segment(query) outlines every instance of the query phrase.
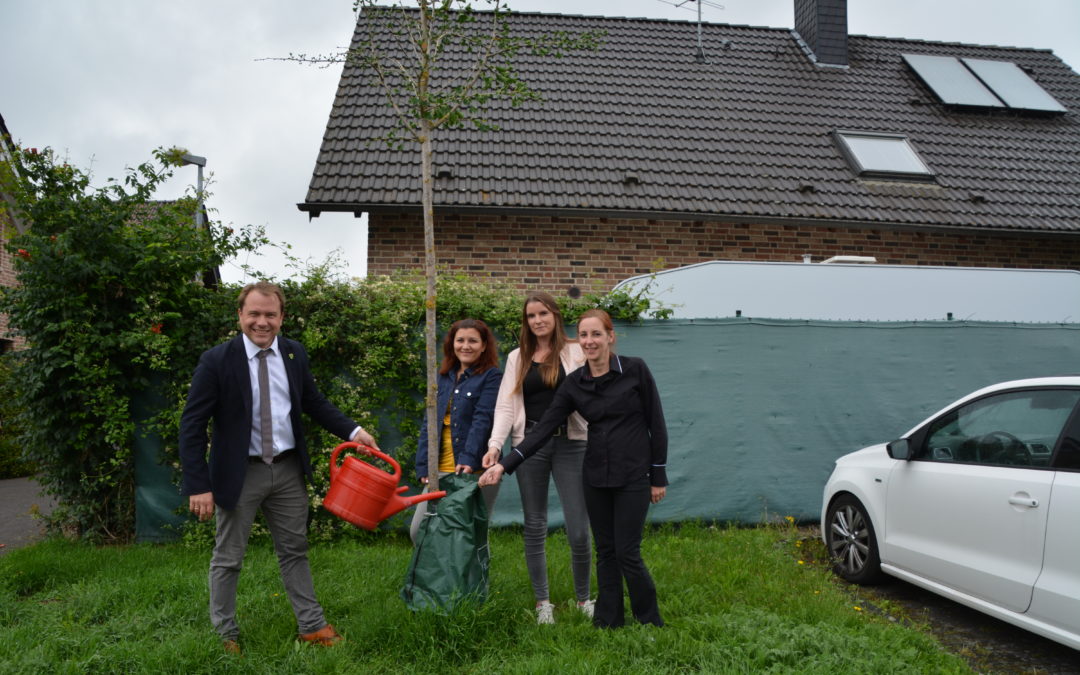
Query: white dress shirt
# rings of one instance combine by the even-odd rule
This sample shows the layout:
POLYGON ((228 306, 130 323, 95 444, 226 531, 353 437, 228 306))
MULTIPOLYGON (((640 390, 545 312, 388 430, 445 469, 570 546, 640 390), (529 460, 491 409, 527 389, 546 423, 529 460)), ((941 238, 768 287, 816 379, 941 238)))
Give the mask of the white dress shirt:
MULTIPOLYGON (((268 369, 273 430, 273 455, 295 448, 295 439, 290 419, 291 405, 290 390, 283 360, 278 345, 278 338, 275 337, 266 360, 268 369)), ((247 357, 252 394, 252 425, 249 449, 249 455, 262 457, 261 451, 260 392, 258 380, 259 365, 257 355, 262 349, 251 341, 247 335, 243 335, 247 357)))

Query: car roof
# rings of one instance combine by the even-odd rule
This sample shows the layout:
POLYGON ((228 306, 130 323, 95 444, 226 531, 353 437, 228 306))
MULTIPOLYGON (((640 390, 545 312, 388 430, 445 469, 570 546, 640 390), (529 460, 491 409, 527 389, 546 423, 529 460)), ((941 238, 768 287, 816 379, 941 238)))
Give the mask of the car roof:
POLYGON ((1041 387, 1080 386, 1080 375, 1064 375, 1060 376, 1031 378, 1006 381, 990 385, 969 394, 964 399, 979 396, 996 391, 1020 388, 1041 387))
POLYGON ((921 421, 902 436, 906 438, 929 422, 944 413, 969 401, 977 399, 992 393, 1017 389, 1052 387, 1080 387, 1080 375, 1065 375, 1061 376, 1043 377, 1013 380, 997 383, 984 387, 950 403, 921 421))

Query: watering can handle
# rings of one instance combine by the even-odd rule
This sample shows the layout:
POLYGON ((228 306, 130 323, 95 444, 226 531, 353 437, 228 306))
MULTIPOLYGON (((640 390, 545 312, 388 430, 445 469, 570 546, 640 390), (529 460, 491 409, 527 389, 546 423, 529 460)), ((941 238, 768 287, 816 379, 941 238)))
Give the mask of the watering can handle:
POLYGON ((330 476, 332 481, 340 468, 337 460, 340 452, 344 449, 351 448, 362 448, 364 453, 382 460, 393 467, 393 475, 399 479, 401 471, 399 463, 388 455, 374 448, 359 443, 347 441, 340 444, 333 450, 330 461, 330 476))

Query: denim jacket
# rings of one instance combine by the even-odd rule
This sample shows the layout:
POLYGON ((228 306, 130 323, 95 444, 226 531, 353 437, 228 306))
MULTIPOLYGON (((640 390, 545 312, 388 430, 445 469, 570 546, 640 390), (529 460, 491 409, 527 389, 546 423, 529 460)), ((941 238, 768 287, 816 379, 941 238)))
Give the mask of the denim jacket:
MULTIPOLYGON (((441 439, 446 408, 452 394, 453 400, 450 416, 452 445, 455 465, 468 465, 475 471, 479 471, 493 423, 494 409, 503 373, 497 366, 475 375, 471 369, 466 369, 458 381, 456 371, 439 376, 437 386, 437 411, 439 439, 441 439)), ((416 456, 417 477, 428 476, 428 447, 426 422, 422 424, 416 456)), ((440 443, 436 441, 433 445, 439 450, 440 443)))

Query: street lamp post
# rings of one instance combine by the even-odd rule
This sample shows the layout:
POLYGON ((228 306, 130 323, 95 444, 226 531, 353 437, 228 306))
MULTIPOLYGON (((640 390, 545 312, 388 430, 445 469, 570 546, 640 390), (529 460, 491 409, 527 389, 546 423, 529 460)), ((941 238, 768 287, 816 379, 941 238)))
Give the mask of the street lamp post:
POLYGON ((195 223, 197 228, 201 228, 204 224, 203 219, 203 168, 206 164, 206 158, 188 153, 181 155, 182 165, 197 165, 197 208, 195 216, 195 223))

